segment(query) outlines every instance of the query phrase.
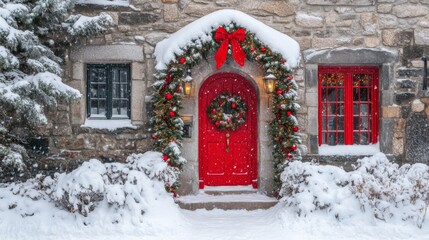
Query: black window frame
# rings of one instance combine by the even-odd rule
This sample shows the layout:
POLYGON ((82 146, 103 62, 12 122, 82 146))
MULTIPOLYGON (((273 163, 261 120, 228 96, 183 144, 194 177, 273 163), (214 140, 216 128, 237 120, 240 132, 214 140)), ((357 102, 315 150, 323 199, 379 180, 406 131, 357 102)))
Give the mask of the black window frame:
POLYGON ((127 73, 126 81, 127 87, 126 93, 128 101, 127 108, 127 119, 131 119, 131 68, 130 64, 98 64, 92 63, 86 65, 86 73, 87 83, 86 87, 87 93, 86 97, 87 97, 86 101, 87 109, 87 119, 100 119, 99 117, 91 117, 91 86, 92 82, 91 75, 91 69, 104 68, 106 72, 106 113, 105 118, 100 118, 103 119, 125 119, 125 117, 116 117, 118 116, 113 117, 113 71, 117 70, 120 71, 126 71, 127 73))

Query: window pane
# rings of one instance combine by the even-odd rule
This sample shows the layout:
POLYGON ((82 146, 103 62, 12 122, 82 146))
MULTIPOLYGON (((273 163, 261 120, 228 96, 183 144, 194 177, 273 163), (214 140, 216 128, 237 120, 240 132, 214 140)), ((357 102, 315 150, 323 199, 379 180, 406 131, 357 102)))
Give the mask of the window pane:
POLYGON ((103 115, 103 117, 106 113, 106 101, 104 100, 91 100, 91 116, 96 115, 103 115))
POLYGON ((345 77, 344 73, 326 73, 322 75, 322 80, 321 82, 322 86, 344 86, 344 81, 345 77))
POLYGON ((353 77, 353 86, 357 87, 362 86, 371 86, 372 82, 372 75, 368 74, 354 74, 353 77))
POLYGON ((127 116, 128 105, 128 101, 126 100, 113 100, 112 105, 113 103, 112 114, 114 115, 123 116, 127 116))

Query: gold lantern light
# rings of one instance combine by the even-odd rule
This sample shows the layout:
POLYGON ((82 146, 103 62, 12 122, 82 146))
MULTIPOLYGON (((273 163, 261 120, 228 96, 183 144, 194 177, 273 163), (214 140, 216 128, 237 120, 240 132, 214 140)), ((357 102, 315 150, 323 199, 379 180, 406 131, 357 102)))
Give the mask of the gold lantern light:
POLYGON ((276 83, 277 81, 276 77, 273 74, 272 70, 268 68, 266 76, 263 77, 264 84, 264 88, 267 94, 270 94, 274 92, 276 83))

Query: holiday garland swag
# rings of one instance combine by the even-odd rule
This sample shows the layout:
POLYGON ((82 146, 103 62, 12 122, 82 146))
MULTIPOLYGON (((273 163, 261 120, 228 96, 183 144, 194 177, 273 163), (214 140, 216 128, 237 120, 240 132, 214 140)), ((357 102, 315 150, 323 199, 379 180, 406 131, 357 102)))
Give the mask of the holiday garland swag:
MULTIPOLYGON (((280 175, 289 160, 300 159, 301 155, 296 146, 301 143, 297 119, 295 115, 299 105, 295 102, 298 88, 293 78, 290 70, 286 68, 285 61, 280 54, 272 51, 255 37, 254 33, 247 31, 234 23, 212 29, 211 34, 212 38, 208 40, 205 35, 195 39, 183 49, 183 54, 178 56, 168 64, 167 69, 159 71, 155 74, 157 81, 153 84, 154 92, 152 99, 154 106, 154 115, 152 119, 152 124, 154 132, 152 136, 155 142, 155 148, 163 153, 163 159, 169 164, 169 171, 179 174, 185 161, 180 155, 183 126, 184 125, 179 113, 181 107, 183 96, 182 84, 186 70, 198 64, 212 52, 215 52, 216 68, 221 68, 229 53, 240 66, 245 65, 245 59, 259 62, 265 70, 271 69, 274 75, 278 81, 272 98, 272 109, 273 117, 269 124, 269 129, 273 144, 272 156, 275 169, 274 182, 275 180, 277 191, 281 185, 280 175)), ((236 103, 236 111, 232 111, 235 115, 231 119, 230 129, 236 129, 246 119, 246 107, 239 97, 232 97, 236 103)), ((220 99, 226 97, 221 94, 216 101, 212 102, 208 110, 211 121, 219 122, 219 130, 228 128, 226 124, 222 125, 221 121, 225 116, 217 113, 224 110, 220 105, 220 99), (212 114, 216 110, 216 117, 212 114)), ((179 183, 175 183, 171 186, 165 186, 168 191, 175 193, 179 183)))

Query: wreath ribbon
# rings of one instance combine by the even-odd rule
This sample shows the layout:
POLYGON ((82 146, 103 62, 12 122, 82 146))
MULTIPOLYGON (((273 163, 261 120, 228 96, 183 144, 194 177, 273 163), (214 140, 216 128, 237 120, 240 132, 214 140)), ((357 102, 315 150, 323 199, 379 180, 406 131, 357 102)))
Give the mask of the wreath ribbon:
POLYGON ((221 42, 220 46, 217 52, 214 57, 216 61, 216 69, 219 69, 227 59, 228 47, 231 42, 232 49, 232 54, 233 58, 240 66, 244 66, 245 60, 245 53, 241 47, 239 42, 243 42, 245 38, 245 31, 242 27, 238 29, 232 33, 228 33, 224 28, 220 26, 215 33, 215 38, 216 42, 221 42))

